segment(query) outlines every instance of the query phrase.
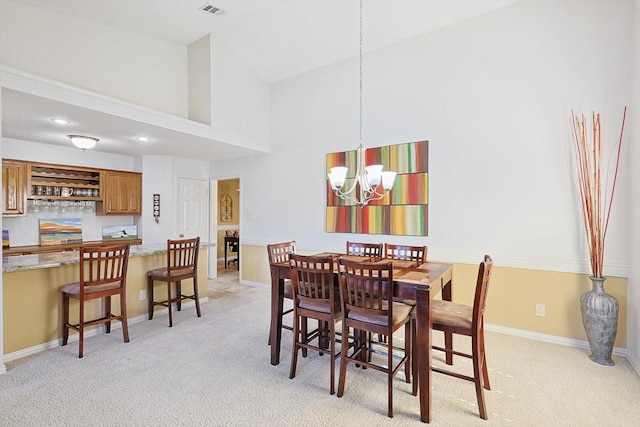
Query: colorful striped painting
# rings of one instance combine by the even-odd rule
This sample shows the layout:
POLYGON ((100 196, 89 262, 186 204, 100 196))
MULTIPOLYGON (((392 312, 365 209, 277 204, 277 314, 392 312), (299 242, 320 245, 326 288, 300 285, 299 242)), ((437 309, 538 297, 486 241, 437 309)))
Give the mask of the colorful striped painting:
MULTIPOLYGON (((428 140, 382 147, 368 148, 365 153, 365 164, 382 164, 385 170, 395 171, 398 173, 392 190, 380 200, 370 202, 368 206, 357 207, 354 202, 339 198, 332 190, 328 178, 326 188, 327 192, 326 225, 327 232, 426 236, 428 232, 428 140)), ((345 166, 349 168, 345 188, 353 185, 356 166, 356 150, 351 151, 327 154, 326 173, 334 166, 345 166)))

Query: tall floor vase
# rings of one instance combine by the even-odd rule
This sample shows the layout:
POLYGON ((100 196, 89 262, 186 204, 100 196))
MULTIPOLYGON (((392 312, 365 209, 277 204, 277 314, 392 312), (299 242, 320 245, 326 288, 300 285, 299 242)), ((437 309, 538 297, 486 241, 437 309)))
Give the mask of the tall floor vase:
POLYGON ((619 313, 619 304, 615 297, 609 294, 604 291, 604 282, 606 278, 602 277, 590 277, 592 284, 592 290, 584 293, 581 297, 581 309, 583 325, 584 325, 591 351, 590 359, 597 363, 604 365, 615 365, 611 357, 617 332, 618 319, 619 313))

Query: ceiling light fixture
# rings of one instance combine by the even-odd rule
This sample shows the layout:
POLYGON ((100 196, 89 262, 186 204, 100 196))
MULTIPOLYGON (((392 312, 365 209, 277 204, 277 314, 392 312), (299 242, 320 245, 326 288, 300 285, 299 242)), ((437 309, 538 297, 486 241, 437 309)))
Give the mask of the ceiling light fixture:
POLYGON ((71 141, 76 147, 84 150, 93 148, 99 140, 99 139, 91 137, 84 136, 78 135, 68 135, 68 137, 71 141))
POLYGON ((393 186, 397 173, 389 171, 383 172, 383 164, 365 166, 365 150, 362 139, 362 71, 363 67, 362 20, 362 0, 360 0, 360 34, 359 57, 359 92, 360 96, 359 100, 360 104, 359 133, 360 142, 357 149, 356 168, 355 178, 352 185, 347 191, 343 191, 346 179, 348 168, 341 166, 331 168, 328 177, 332 188, 336 195, 342 199, 352 201, 358 206, 363 206, 367 205, 369 201, 382 199, 393 186), (382 183, 382 193, 379 188, 382 183))

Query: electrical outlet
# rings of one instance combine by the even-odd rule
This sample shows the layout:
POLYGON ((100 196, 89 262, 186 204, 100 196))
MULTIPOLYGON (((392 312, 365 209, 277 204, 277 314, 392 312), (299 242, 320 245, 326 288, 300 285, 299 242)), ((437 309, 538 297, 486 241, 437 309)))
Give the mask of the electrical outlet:
POLYGON ((543 304, 536 304, 536 316, 541 317, 545 317, 546 313, 546 306, 543 304))
POLYGON ((140 290, 139 293, 139 300, 146 300, 147 296, 146 294, 146 290, 140 290))

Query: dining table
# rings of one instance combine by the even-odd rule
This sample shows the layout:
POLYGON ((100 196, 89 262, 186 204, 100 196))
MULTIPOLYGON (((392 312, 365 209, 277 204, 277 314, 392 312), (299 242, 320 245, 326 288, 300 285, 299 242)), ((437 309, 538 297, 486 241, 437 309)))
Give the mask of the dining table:
MULTIPOLYGON (((452 297, 452 276, 453 264, 444 262, 430 261, 423 263, 405 260, 392 260, 393 267, 394 296, 403 299, 415 300, 416 304, 414 313, 416 321, 417 335, 417 370, 418 392, 421 421, 428 423, 431 421, 431 383, 432 361, 431 351, 432 343, 432 317, 431 298, 441 293, 442 299, 450 301, 452 297)), ((284 297, 284 281, 292 277, 289 262, 270 264, 271 282, 271 334, 269 342, 271 347, 271 365, 279 365, 284 297)), ((371 258, 328 252, 313 255, 332 255, 337 259, 341 257, 371 262, 371 258)), ((450 337, 445 337, 445 347, 451 347, 450 337)))

